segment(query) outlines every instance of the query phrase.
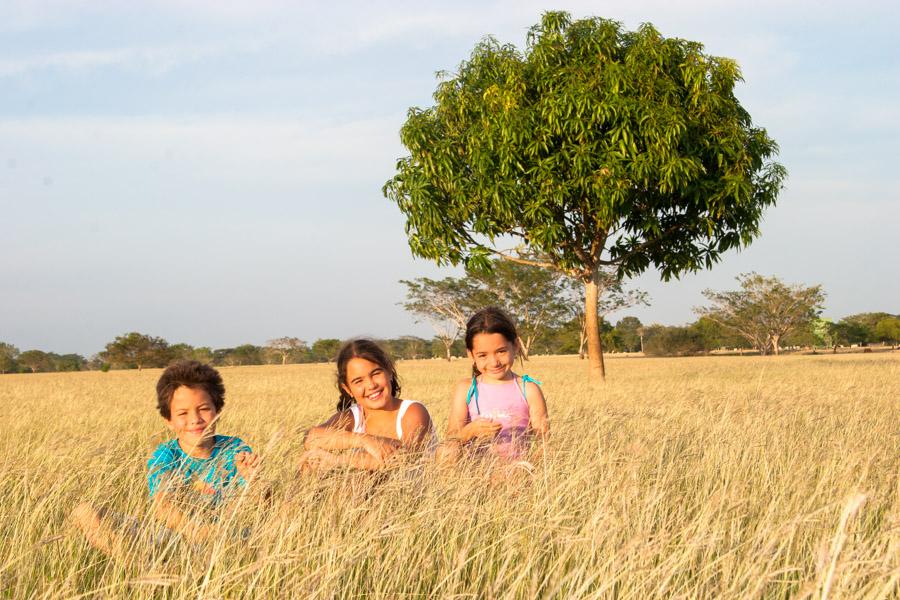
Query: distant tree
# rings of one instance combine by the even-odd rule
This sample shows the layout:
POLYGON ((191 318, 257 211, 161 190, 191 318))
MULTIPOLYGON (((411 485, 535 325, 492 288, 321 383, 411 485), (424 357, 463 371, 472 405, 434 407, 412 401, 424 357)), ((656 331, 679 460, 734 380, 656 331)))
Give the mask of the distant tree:
POLYGON ((763 210, 774 204, 786 174, 782 166, 769 160, 777 153, 777 144, 753 121, 733 92, 742 74, 734 60, 706 55, 700 43, 662 35, 648 23, 630 32, 616 22, 595 17, 573 21, 566 12, 546 12, 529 33, 524 51, 485 37, 453 74, 442 73, 431 108, 412 108, 399 136, 410 155, 398 160, 396 174, 382 190, 404 212, 410 248, 414 255, 446 263, 485 269, 492 254, 558 271, 583 282, 591 377, 595 382, 604 379, 597 306, 605 292, 600 275, 610 267, 619 281, 656 267, 664 280, 711 266, 726 251, 748 245, 758 234, 763 210), (520 259, 516 252, 498 249, 497 244, 510 238, 542 260, 520 259))
POLYGON ((838 345, 865 345, 874 339, 874 331, 869 328, 866 323, 856 320, 851 317, 845 317, 836 323, 832 329, 832 334, 838 345))
POLYGON ((71 372, 85 370, 87 367, 87 360, 82 356, 74 353, 65 355, 49 354, 50 360, 53 366, 53 370, 61 372, 71 372))
POLYGON ((747 339, 762 354, 779 353, 779 342, 785 335, 799 327, 807 325, 819 315, 824 296, 820 286, 787 285, 775 277, 767 278, 755 273, 748 273, 736 277, 741 286, 741 290, 720 292, 707 289, 702 293, 714 305, 694 310, 747 339))
POLYGON ((19 349, 13 345, 4 342, 0 342, 0 374, 15 372, 18 370, 18 365, 16 359, 19 355, 19 349))
POLYGON ((704 344, 700 333, 689 326, 672 326, 652 325, 644 328, 644 352, 650 356, 684 356, 697 354, 705 352, 704 344))
POLYGON ((107 344, 105 350, 100 354, 103 361, 109 364, 114 368, 136 368, 140 370, 145 367, 159 367, 164 366, 169 362, 168 343, 163 338, 151 336, 136 332, 132 332, 123 335, 117 336, 114 341, 107 344))
POLYGON ((852 315, 848 315, 839 321, 839 325, 846 341, 843 343, 865 345, 877 341, 877 336, 875 332, 878 322, 884 319, 897 316, 889 313, 881 312, 873 312, 871 313, 860 313, 852 315))
POLYGON ((206 364, 210 364, 214 363, 214 359, 213 350, 209 347, 197 347, 193 349, 190 358, 206 364))
POLYGON ((627 316, 617 322, 615 328, 624 351, 631 352, 637 352, 642 351, 641 334, 642 336, 642 323, 637 317, 627 316))
POLYGON ((261 348, 251 344, 243 344, 230 350, 225 357, 225 364, 232 366, 257 365, 263 363, 261 348))
POLYGON ((430 341, 414 336, 402 336, 398 338, 381 341, 393 357, 411 360, 427 357, 431 355, 430 350, 430 341))
POLYGON ((184 343, 178 343, 169 346, 167 354, 168 354, 169 360, 190 360, 195 359, 195 350, 191 345, 184 343))
POLYGON ((417 321, 427 321, 434 329, 436 338, 440 340, 444 347, 444 355, 448 362, 451 358, 451 348, 465 326, 468 318, 478 308, 491 303, 492 297, 484 293, 473 280, 450 277, 440 280, 423 277, 412 280, 400 280, 407 288, 407 301, 400 303, 406 310, 417 317, 417 321))
POLYGON ((17 359, 18 364, 34 373, 41 371, 52 371, 52 363, 48 354, 39 350, 28 350, 20 353, 17 359))
POLYGON ((315 362, 329 362, 334 361, 339 350, 342 344, 341 340, 337 339, 318 339, 313 344, 310 350, 310 354, 315 362))
POLYGON ((875 337, 880 341, 891 344, 893 348, 900 340, 900 318, 892 316, 881 319, 877 322, 874 331, 875 337))
POLYGON ((289 359, 293 362, 300 362, 300 356, 309 352, 309 348, 304 340, 294 337, 282 337, 267 341, 266 347, 270 352, 278 356, 282 365, 288 364, 289 359))
POLYGON ((489 271, 469 271, 469 276, 481 286, 484 296, 483 304, 495 304, 507 311, 515 322, 526 359, 532 345, 547 328, 558 327, 569 313, 568 299, 565 292, 564 276, 557 272, 529 265, 500 260, 494 260, 489 271))

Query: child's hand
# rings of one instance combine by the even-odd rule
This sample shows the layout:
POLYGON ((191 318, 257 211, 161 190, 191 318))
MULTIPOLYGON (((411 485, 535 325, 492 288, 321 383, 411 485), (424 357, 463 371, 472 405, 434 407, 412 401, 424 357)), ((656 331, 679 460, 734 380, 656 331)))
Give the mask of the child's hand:
POLYGON ((238 473, 244 480, 248 482, 252 480, 258 471, 261 460, 259 456, 249 452, 240 452, 235 455, 235 466, 238 473))
POLYGON ((362 444, 362 449, 364 450, 379 462, 382 463, 394 453, 398 450, 400 446, 399 441, 373 436, 364 436, 362 444))
POLYGON ((338 457, 325 450, 319 449, 313 449, 304 452, 299 461, 298 470, 302 473, 328 471, 341 465, 338 457))
POLYGON ((473 439, 492 439, 498 435, 502 427, 500 422, 484 418, 477 418, 472 421, 463 427, 461 431, 461 438, 465 441, 469 441, 473 439))

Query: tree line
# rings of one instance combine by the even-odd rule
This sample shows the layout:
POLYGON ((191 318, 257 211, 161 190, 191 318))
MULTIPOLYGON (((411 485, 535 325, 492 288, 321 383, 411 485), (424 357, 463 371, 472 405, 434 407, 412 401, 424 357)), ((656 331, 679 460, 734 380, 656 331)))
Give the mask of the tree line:
MULTIPOLYGON (((787 346, 836 350, 840 346, 883 344, 897 345, 900 340, 900 315, 884 312, 859 313, 834 321, 820 317, 825 296, 822 287, 783 283, 780 279, 751 273, 738 276, 739 289, 724 291, 704 290, 708 305, 696 308, 698 320, 682 326, 645 325, 635 316, 625 316, 613 324, 608 314, 649 302, 643 291, 626 289, 613 277, 605 284, 608 291, 598 306, 597 334, 606 352, 640 352, 650 356, 680 356, 702 354, 724 349, 774 355, 787 346)), ((579 281, 540 267, 497 260, 488 269, 437 280, 424 277, 401 282, 406 286, 406 299, 400 303, 418 320, 432 324, 436 334, 431 339, 407 335, 380 341, 393 356, 402 359, 465 357, 466 353, 462 337, 467 317, 480 307, 493 304, 502 307, 517 321, 523 354, 577 354, 585 358, 588 320, 583 313, 583 286, 579 281)), ((311 363, 332 361, 342 341, 334 338, 319 339, 310 344, 297 337, 278 337, 261 346, 245 344, 230 348, 195 347, 132 331, 117 337, 90 359, 77 354, 58 354, 34 349, 21 352, 12 344, 0 342, 0 373, 158 368, 178 359, 193 359, 220 366, 311 363)))

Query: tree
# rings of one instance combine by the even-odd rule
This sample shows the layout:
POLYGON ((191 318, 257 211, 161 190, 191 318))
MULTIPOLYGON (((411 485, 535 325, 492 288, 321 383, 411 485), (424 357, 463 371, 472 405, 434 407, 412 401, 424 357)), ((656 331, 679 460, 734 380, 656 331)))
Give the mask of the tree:
POLYGON ((312 345, 310 353, 314 361, 319 362, 329 362, 334 361, 339 350, 342 344, 341 340, 335 339, 318 339, 312 345))
POLYGON ((895 316, 884 312, 875 312, 873 313, 861 313, 847 316, 839 321, 839 326, 842 330, 845 339, 845 343, 864 345, 876 341, 878 338, 875 331, 878 323, 884 319, 893 317, 895 316))
POLYGON ((700 332, 688 326, 672 326, 652 325, 644 329, 644 343, 645 353, 650 356, 679 356, 692 355, 704 352, 705 348, 700 332))
POLYGON ((432 108, 411 108, 399 136, 410 154, 398 161, 396 174, 382 190, 404 212, 411 253, 444 264, 464 263, 471 268, 487 269, 491 255, 556 270, 583 282, 592 379, 604 378, 596 304, 605 292, 603 273, 610 267, 619 281, 656 267, 664 280, 711 266, 723 252, 748 245, 758 234, 763 209, 774 204, 787 171, 772 160, 778 147, 762 128, 756 127, 733 93, 741 72, 733 60, 706 55, 700 43, 664 37, 649 24, 628 32, 618 22, 597 18, 572 21, 566 12, 547 12, 530 31, 523 51, 487 36, 453 74, 441 73, 432 108), (543 258, 537 260, 521 258, 516 250, 500 248, 506 241, 543 258))
POLYGON ((498 260, 493 262, 490 270, 469 272, 470 277, 481 286, 485 297, 484 304, 495 304, 503 308, 515 321, 525 358, 526 359, 535 340, 539 338, 545 328, 556 327, 562 323, 568 312, 567 298, 565 294, 564 278, 560 273, 529 265, 498 260))
POLYGON ((407 301, 400 303, 407 311, 417 316, 417 321, 426 320, 435 331, 436 338, 442 342, 447 360, 451 359, 451 350, 454 342, 465 327, 468 318, 477 308, 491 303, 492 298, 484 294, 472 280, 449 277, 439 280, 423 277, 412 280, 400 280, 407 288, 407 301))
POLYGON ((0 342, 0 374, 15 372, 19 369, 16 360, 19 354, 19 349, 13 345, 4 342, 0 342))
POLYGON ((140 370, 145 367, 162 367, 169 361, 168 344, 163 338, 151 336, 136 332, 132 332, 115 337, 114 341, 107 344, 104 351, 100 355, 102 360, 115 368, 136 368, 140 370))
POLYGON ((27 368, 33 373, 40 371, 48 371, 52 370, 52 364, 47 353, 39 350, 27 350, 18 355, 17 361, 21 366, 27 368))
POLYGON ((747 339, 762 354, 779 353, 779 340, 796 328, 809 325, 820 313, 824 295, 820 286, 787 285, 775 277, 767 278, 755 273, 748 273, 736 277, 741 286, 741 290, 720 292, 707 289, 702 293, 714 305, 694 310, 747 339))
POLYGON ((52 366, 52 370, 61 372, 80 371, 85 369, 87 365, 86 359, 81 355, 73 353, 63 355, 59 355, 51 352, 48 356, 52 366))
POLYGON ((232 366, 255 365, 262 364, 261 348, 251 344, 243 344, 231 349, 224 357, 225 364, 232 366))
POLYGON ((266 348, 271 352, 281 358, 281 365, 287 364, 288 359, 292 358, 296 360, 301 357, 298 355, 306 354, 309 350, 306 342, 295 337, 282 337, 267 341, 266 348))
POLYGON ((893 348, 900 340, 900 318, 891 316, 882 319, 878 321, 875 327, 874 332, 876 339, 886 343, 890 343, 893 348))
MULTIPOLYGON (((605 293, 596 301, 594 310, 598 318, 597 324, 598 338, 602 331, 606 318, 609 314, 628 307, 640 304, 648 304, 647 294, 639 290, 626 290, 622 281, 609 271, 606 270, 596 277, 605 293)), ((581 329, 578 354, 583 360, 585 344, 589 347, 591 335, 588 329, 589 320, 586 311, 586 304, 587 288, 583 282, 577 279, 569 279, 567 284, 570 312, 581 323, 581 329)), ((603 349, 601 344, 598 348, 601 375, 605 376, 605 366, 603 358, 603 349)))
POLYGON ((636 352, 643 351, 641 338, 643 326, 639 318, 628 316, 621 319, 615 326, 622 344, 625 351, 630 352, 636 352))

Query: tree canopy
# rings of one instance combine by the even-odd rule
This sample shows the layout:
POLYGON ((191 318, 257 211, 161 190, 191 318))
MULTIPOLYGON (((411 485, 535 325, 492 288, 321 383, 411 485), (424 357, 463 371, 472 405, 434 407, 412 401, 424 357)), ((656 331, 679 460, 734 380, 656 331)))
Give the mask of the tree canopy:
POLYGON ((787 334, 802 326, 810 326, 821 311, 825 295, 820 286, 789 285, 774 277, 768 278, 755 273, 738 275, 741 290, 725 291, 704 290, 704 295, 713 305, 699 308, 697 312, 745 338, 762 354, 779 353, 779 342, 787 334))
POLYGON ((398 161, 396 175, 385 184, 384 192, 406 216, 406 228, 412 253, 445 265, 463 262, 473 269, 489 268, 488 258, 496 254, 525 263, 514 247, 524 248, 542 258, 526 262, 559 271, 584 282, 592 373, 602 377, 596 307, 603 269, 610 268, 619 280, 655 267, 665 279, 713 265, 722 252, 749 244, 758 234, 763 209, 774 204, 787 172, 772 159, 778 147, 762 128, 755 126, 733 91, 742 74, 734 60, 706 55, 700 43, 663 36, 649 24, 629 32, 616 22, 596 17, 573 21, 566 12, 548 12, 530 31, 523 51, 487 36, 453 74, 442 73, 431 108, 411 108, 399 135, 409 154, 398 161))

